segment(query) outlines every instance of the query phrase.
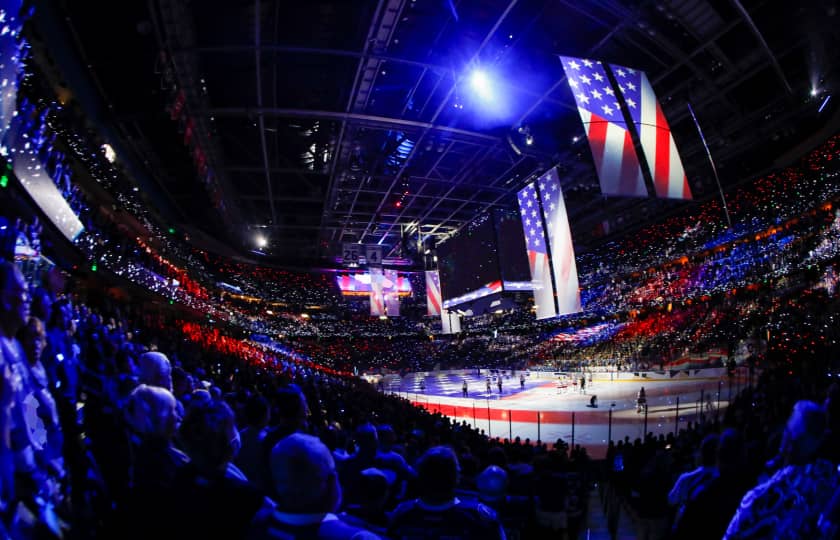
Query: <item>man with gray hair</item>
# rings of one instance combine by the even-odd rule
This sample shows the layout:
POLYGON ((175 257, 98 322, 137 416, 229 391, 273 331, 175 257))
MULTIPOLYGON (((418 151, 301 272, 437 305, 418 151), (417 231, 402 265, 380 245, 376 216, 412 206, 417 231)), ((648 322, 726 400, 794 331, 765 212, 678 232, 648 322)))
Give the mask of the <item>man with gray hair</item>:
POLYGON ((341 488, 332 455, 328 448, 316 437, 294 432, 281 440, 272 449, 270 460, 271 475, 274 486, 274 496, 277 506, 273 516, 274 527, 296 539, 343 540, 379 540, 378 536, 364 529, 352 526, 340 520, 335 514, 341 504, 341 488))
POLYGON ((160 387, 172 392, 171 364, 166 355, 160 352, 151 351, 141 354, 138 361, 139 377, 139 383, 160 387))

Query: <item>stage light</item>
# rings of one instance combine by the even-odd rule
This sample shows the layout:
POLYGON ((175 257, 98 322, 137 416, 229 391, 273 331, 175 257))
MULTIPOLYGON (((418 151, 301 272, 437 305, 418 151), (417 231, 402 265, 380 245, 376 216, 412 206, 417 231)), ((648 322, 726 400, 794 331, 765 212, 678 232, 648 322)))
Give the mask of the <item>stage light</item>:
POLYGON ((812 87, 811 92, 810 90, 810 95, 813 96, 817 96, 818 92, 818 90, 816 87, 812 87))
POLYGON ((113 164, 116 158, 116 155, 112 147, 107 143, 103 143, 101 148, 107 161, 113 164))
POLYGON ((255 241, 257 245, 259 248, 263 248, 267 246, 268 245, 268 241, 265 237, 261 235, 257 235, 255 241))
POLYGON ((529 134, 525 136, 525 144, 529 146, 533 145, 534 141, 533 135, 529 134))
POLYGON ((493 99, 492 83, 490 78, 487 73, 479 69, 475 69, 470 76, 470 84, 475 93, 482 99, 488 101, 493 99))

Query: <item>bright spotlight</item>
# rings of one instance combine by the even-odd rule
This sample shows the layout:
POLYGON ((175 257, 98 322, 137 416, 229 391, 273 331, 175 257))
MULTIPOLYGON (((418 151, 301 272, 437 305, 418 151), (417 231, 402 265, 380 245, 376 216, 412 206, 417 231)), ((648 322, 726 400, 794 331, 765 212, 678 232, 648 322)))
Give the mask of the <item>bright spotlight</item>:
POLYGON ((815 87, 813 87, 810 92, 810 95, 813 96, 817 96, 818 92, 818 89, 815 87))
POLYGON ((493 98, 492 85, 490 78, 487 73, 479 69, 476 69, 471 73, 470 80, 471 87, 479 97, 485 100, 490 100, 493 98))
POLYGON ((259 248, 263 248, 267 246, 268 242, 268 241, 265 236, 259 234, 256 238, 256 243, 259 248))
POLYGON ((116 155, 112 147, 107 143, 102 144, 101 149, 107 161, 113 164, 116 158, 116 155))

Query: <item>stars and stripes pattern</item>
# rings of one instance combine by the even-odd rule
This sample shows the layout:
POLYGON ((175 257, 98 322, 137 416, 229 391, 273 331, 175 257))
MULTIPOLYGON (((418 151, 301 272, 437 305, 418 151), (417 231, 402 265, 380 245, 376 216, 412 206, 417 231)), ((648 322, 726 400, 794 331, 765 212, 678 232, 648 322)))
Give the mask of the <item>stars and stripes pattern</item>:
POLYGON ((466 302, 470 302, 503 291, 503 285, 502 281, 498 280, 489 283, 481 287, 466 294, 443 301, 443 307, 447 309, 457 306, 466 302))
POLYGON ((564 315, 581 311, 581 303, 578 278, 573 243, 564 200, 556 168, 552 168, 539 179, 537 183, 544 213, 551 256, 551 261, 557 300, 557 315, 564 315))
POLYGON ((518 192, 518 199, 525 238, 528 258, 533 287, 537 319, 542 319, 556 316, 556 307, 554 297, 554 287, 551 279, 546 236, 543 226, 543 217, 539 197, 534 183, 530 183, 518 192))
POLYGON ((427 314, 430 316, 437 316, 441 315, 441 292, 439 272, 435 270, 425 272, 426 284, 427 310, 427 314))
POLYGON ((396 317, 400 315, 400 301, 398 283, 399 278, 396 270, 390 269, 385 269, 384 272, 385 283, 384 290, 384 298, 386 314, 390 317, 396 317))
POLYGON ((380 316, 385 315, 383 285, 384 277, 381 268, 370 267, 371 285, 370 301, 371 311, 371 316, 380 316))
POLYGON ((567 77, 567 81, 572 92, 590 145, 603 194, 646 197, 647 191, 638 158, 620 106, 601 62, 584 59, 560 56, 567 77))
POLYGON ((627 109, 637 128, 641 144, 653 182, 657 198, 692 199, 687 179, 671 130, 646 74, 638 70, 610 64, 618 86, 617 90, 622 94, 627 105, 627 109))

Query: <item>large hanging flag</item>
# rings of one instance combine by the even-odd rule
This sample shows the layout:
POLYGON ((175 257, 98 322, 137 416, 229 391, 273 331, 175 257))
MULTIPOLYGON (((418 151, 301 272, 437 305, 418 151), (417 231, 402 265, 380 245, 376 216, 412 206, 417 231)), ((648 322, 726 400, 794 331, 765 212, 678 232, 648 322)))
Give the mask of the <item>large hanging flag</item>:
POLYGON ((528 258, 530 268, 537 319, 551 318, 557 314, 554 296, 554 288, 551 277, 548 253, 548 244, 543 224, 543 220, 540 202, 534 183, 530 183, 518 192, 518 199, 525 238, 528 258))
POLYGON ((610 68, 614 74, 618 90, 622 95, 638 132, 642 150, 645 156, 652 179, 657 198, 692 199, 688 182, 671 130, 646 74, 641 71, 611 64, 610 68))
POLYGON ((602 192, 606 195, 614 195, 646 197, 648 193, 637 155, 620 106, 601 62, 562 56, 561 60, 581 118, 591 149, 602 192))
POLYGON ((570 228, 563 195, 556 168, 552 168, 539 179, 537 183, 544 213, 551 256, 551 261, 557 300, 557 315, 564 315, 581 311, 581 302, 574 250, 570 228))
POLYGON ((385 313, 390 317, 396 317, 400 316, 400 302, 398 282, 400 281, 396 270, 386 269, 384 272, 385 283, 384 288, 385 313))
POLYGON ((425 272, 426 284, 427 310, 427 315, 432 316, 437 316, 441 315, 441 292, 439 272, 436 270, 428 270, 425 272))
POLYGON ((371 316, 381 316, 385 315, 385 311, 383 285, 384 278, 382 268, 380 267, 371 267, 370 270, 371 282, 370 305, 370 312, 371 316))

